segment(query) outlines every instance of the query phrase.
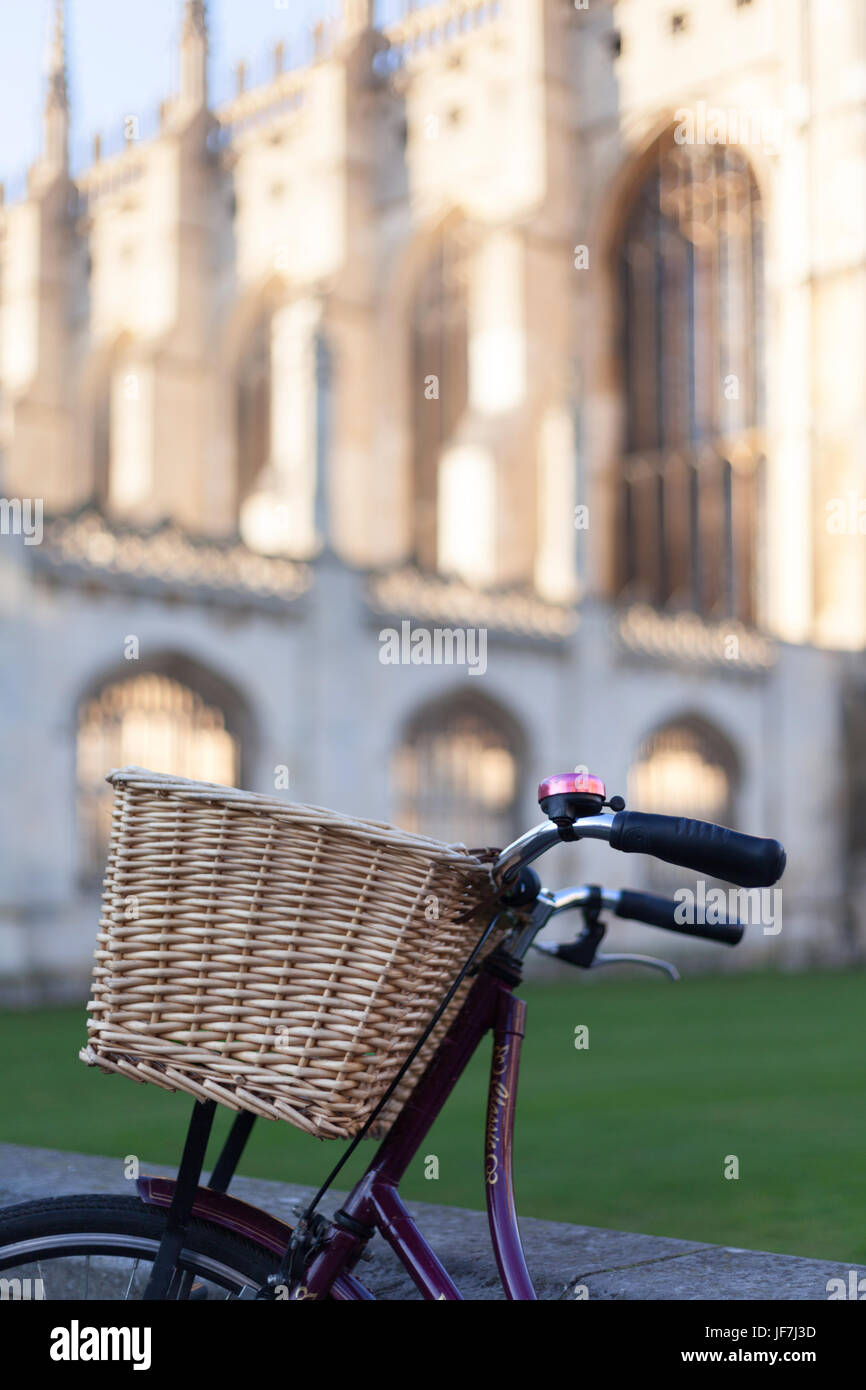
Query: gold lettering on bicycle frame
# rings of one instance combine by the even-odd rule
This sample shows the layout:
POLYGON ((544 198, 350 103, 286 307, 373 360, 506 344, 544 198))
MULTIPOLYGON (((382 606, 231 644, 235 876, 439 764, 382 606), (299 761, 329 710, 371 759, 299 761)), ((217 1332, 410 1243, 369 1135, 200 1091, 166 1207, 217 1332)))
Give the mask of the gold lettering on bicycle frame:
POLYGON ((509 1043, 498 1045, 494 1044, 486 1130, 486 1181, 488 1185, 495 1185, 499 1176, 499 1160, 496 1150, 501 1131, 501 1108, 508 1101, 510 1093, 500 1078, 506 1073, 508 1065, 509 1043))

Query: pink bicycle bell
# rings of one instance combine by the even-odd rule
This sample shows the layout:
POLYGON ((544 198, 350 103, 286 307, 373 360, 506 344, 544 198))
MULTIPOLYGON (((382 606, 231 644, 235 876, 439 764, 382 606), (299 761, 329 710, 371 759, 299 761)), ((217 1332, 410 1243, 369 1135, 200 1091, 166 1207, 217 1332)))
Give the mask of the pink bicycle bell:
POLYGON ((600 778, 588 773, 566 773, 553 775, 540 783, 538 789, 538 799, 541 810, 561 829, 570 828, 578 817, 600 814, 606 799, 605 784, 600 778))

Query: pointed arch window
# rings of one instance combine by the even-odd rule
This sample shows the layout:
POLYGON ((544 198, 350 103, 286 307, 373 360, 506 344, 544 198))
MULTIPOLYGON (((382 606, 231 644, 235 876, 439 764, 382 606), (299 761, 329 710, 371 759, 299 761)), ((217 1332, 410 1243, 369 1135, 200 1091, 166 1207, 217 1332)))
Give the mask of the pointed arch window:
POLYGON ((394 761, 395 820, 403 827, 448 842, 461 842, 470 847, 502 846, 514 839, 520 763, 515 733, 497 711, 475 703, 456 699, 422 713, 409 727, 394 761))
POLYGON ((726 739, 711 726, 688 718, 667 724, 648 735, 642 742, 629 775, 629 801, 636 809, 728 824, 732 818, 736 768, 734 755, 726 739))
POLYGON ((243 502, 254 489, 258 480, 267 468, 271 454, 271 322, 269 316, 263 316, 256 323, 239 366, 236 381, 236 444, 238 501, 243 502))
POLYGON ((467 287, 468 231, 459 221, 443 228, 416 279, 410 309, 410 363, 413 530, 414 559, 421 569, 436 570, 439 558, 439 470, 442 451, 452 441, 468 402, 468 306, 467 287))
POLYGON ((101 362, 90 391, 90 441, 94 503, 103 511, 134 514, 147 507, 155 500, 152 450, 153 400, 152 366, 144 357, 137 355, 125 334, 101 362))
MULTIPOLYGON (((627 804, 636 810, 701 820, 731 826, 736 814, 735 802, 739 774, 736 754, 725 736, 711 724, 696 716, 685 716, 655 729, 642 740, 628 776, 627 804)), ((647 860, 647 879, 660 890, 669 891, 688 882, 690 874, 654 860, 647 860)))
POLYGON ((756 544, 762 476, 764 275, 763 270, 763 216, 759 188, 744 152, 732 145, 677 145, 671 134, 656 145, 627 213, 618 254, 625 416, 625 450, 620 473, 616 587, 619 596, 673 609, 689 609, 708 616, 755 621, 758 578, 756 544))
POLYGON ((240 772, 240 739, 227 725, 226 712, 180 681, 162 672, 152 671, 109 682, 82 703, 78 712, 77 753, 78 813, 81 844, 82 877, 91 881, 102 873, 109 839, 113 793, 105 778, 110 769, 131 765, 225 785, 236 785, 240 772))
POLYGON ((330 337, 321 321, 321 308, 312 298, 282 298, 261 314, 248 338, 235 370, 237 487, 236 496, 240 530, 245 541, 255 549, 304 555, 311 553, 317 540, 325 533, 325 486, 333 440, 335 385, 330 337))

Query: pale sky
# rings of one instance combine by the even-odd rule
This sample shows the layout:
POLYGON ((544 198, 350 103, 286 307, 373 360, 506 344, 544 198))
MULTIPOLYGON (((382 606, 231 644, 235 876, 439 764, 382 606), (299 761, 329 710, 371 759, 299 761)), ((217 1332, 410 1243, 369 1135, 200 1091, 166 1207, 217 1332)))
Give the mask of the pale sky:
MULTIPOLYGON (((177 55, 183 0, 66 0, 67 55, 72 119, 71 152, 73 168, 88 164, 93 133, 108 137, 120 131, 124 117, 137 114, 145 127, 147 117, 177 86, 177 55)), ((21 176, 38 151, 46 53, 52 24, 53 0, 0 0, 0 180, 7 181, 10 199, 21 176)), ((232 94, 234 65, 242 59, 248 62, 251 85, 255 70, 264 70, 274 42, 283 39, 288 57, 304 53, 312 23, 334 13, 338 0, 210 0, 208 7, 211 48, 210 71, 212 94, 218 100, 232 94)), ((401 9, 401 0, 377 0, 377 21, 385 22, 401 9)))

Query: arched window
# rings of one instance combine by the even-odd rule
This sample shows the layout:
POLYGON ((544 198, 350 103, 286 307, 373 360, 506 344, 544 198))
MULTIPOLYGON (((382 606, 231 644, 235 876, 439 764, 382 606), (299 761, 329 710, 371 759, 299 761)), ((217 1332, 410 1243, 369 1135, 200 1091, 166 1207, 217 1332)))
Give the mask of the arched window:
POLYGON ((459 222, 443 229, 415 282, 410 311, 410 374, 412 447, 413 545, 415 562, 423 569, 436 570, 439 558, 438 512, 440 455, 453 436, 468 401, 467 229, 459 222))
POLYGON ((130 765, 226 785, 236 784, 240 769, 240 745, 238 737, 227 728, 224 711, 187 686, 160 671, 150 671, 111 682, 80 704, 78 718, 77 751, 78 806, 84 878, 92 879, 102 873, 109 837, 113 791, 104 779, 110 769, 130 765))
POLYGON ((105 512, 135 513, 153 501, 154 482, 151 449, 153 402, 152 364, 134 354, 128 338, 124 335, 91 369, 92 377, 88 388, 90 417, 89 436, 92 463, 93 501, 105 512))
POLYGON ((621 346, 625 395, 625 445, 620 488, 617 590, 622 597, 716 617, 755 618, 756 536, 761 469, 761 428, 763 421, 763 218, 759 191, 749 161, 735 145, 677 145, 670 135, 657 143, 626 216, 618 260, 621 294, 621 346))
MULTIPOLYGON (((738 770, 736 754, 722 733, 697 716, 686 716, 652 731, 642 742, 628 776, 627 804, 631 809, 731 825, 734 818, 738 770)), ((664 890, 689 883, 688 871, 648 860, 647 878, 655 886, 664 890)))
POLYGON ((687 718, 668 724, 650 734, 643 740, 629 775, 629 804, 636 809, 728 824, 732 816, 735 773, 735 757, 723 735, 701 721, 687 718))
POLYGON ((410 726, 394 760, 395 822, 410 830, 452 843, 462 842, 470 848, 507 845, 516 835, 515 818, 519 771, 515 733, 497 711, 479 703, 457 699, 422 713, 410 726))
POLYGON ((236 380, 236 445, 238 502, 242 503, 252 491, 270 461, 271 449, 271 371, 270 318, 264 315, 256 324, 238 368, 236 380))
POLYGON ((312 298, 273 298, 257 320, 235 369, 236 411, 237 502, 239 527, 245 543, 266 553, 289 553, 299 557, 311 554, 325 529, 325 483, 333 434, 334 396, 333 363, 329 340, 321 324, 321 306, 312 298))

